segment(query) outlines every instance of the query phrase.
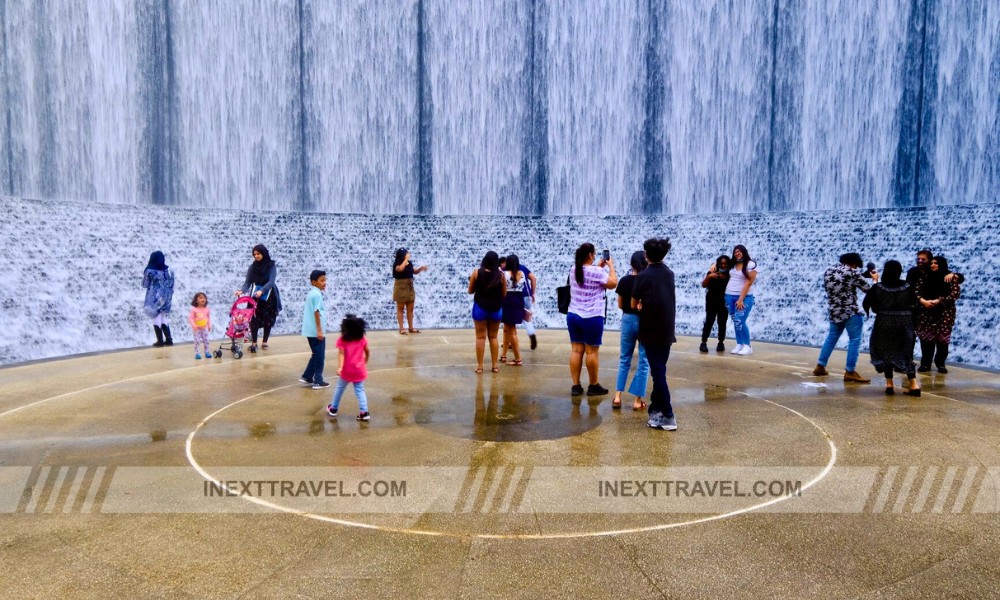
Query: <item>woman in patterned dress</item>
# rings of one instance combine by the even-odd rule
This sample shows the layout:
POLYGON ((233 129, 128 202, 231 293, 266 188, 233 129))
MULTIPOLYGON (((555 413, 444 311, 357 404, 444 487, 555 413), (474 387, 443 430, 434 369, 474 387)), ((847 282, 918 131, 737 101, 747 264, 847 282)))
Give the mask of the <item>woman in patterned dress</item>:
POLYGON ((918 313, 916 325, 916 333, 921 345, 921 359, 920 372, 929 372, 932 360, 940 373, 948 373, 944 363, 948 355, 952 331, 956 318, 956 303, 961 291, 958 277, 952 278, 950 282, 945 280, 950 271, 946 257, 936 256, 931 259, 930 272, 917 289, 917 297, 923 310, 918 313))

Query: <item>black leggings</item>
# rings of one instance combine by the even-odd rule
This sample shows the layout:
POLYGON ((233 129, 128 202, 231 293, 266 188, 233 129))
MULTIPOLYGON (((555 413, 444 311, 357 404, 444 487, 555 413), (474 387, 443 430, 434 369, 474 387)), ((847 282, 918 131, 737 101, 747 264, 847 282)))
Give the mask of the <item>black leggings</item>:
MULTIPOLYGON (((261 326, 253 326, 251 329, 251 343, 256 345, 258 338, 258 331, 261 326)), ((263 342, 266 343, 269 338, 271 326, 265 325, 263 327, 263 342)))
POLYGON ((718 329, 718 338, 720 342, 724 341, 726 336, 726 326, 729 315, 728 311, 724 304, 714 305, 706 306, 706 316, 702 333, 702 342, 707 342, 712 330, 713 326, 717 321, 718 329))
POLYGON ((921 360, 921 366, 929 368, 932 362, 939 368, 945 366, 945 362, 949 353, 949 342, 939 342, 920 340, 921 351, 922 355, 921 360))

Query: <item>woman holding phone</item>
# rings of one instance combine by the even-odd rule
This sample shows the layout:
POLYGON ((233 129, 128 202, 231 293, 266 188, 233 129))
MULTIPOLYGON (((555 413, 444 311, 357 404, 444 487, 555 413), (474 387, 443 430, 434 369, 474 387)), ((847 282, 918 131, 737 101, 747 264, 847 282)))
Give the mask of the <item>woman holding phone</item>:
POLYGON ((610 391, 598 383, 599 363, 599 350, 601 345, 605 318, 605 290, 616 288, 618 280, 614 265, 607 250, 602 253, 602 258, 598 262, 594 244, 584 243, 575 252, 575 264, 569 275, 570 287, 570 303, 567 315, 567 323, 571 344, 570 370, 572 382, 571 395, 583 395, 584 390, 581 384, 582 367, 585 361, 589 377, 588 396, 606 395, 610 391))
POLYGON ((415 269, 411 262, 411 256, 407 248, 400 248, 396 250, 393 266, 392 273, 394 280, 393 298, 397 307, 397 321, 400 335, 406 335, 410 333, 421 333, 414 326, 414 317, 413 313, 415 301, 415 291, 413 283, 413 276, 428 270, 426 264, 415 269), (404 329, 404 311, 406 313, 408 329, 404 329))

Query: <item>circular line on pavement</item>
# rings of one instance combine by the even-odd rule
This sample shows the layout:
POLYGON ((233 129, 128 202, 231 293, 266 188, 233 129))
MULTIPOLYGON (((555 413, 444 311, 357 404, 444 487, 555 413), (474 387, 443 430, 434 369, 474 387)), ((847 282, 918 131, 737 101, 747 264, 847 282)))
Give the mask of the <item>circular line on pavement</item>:
MULTIPOLYGON (((706 517, 679 522, 648 526, 587 532, 560 532, 544 534, 474 534, 424 530, 378 525, 363 522, 337 518, 293 508, 256 497, 240 495, 240 499, 270 509, 310 519, 339 525, 393 533, 462 539, 539 540, 558 539, 574 539, 592 537, 603 537, 661 531, 726 519, 756 511, 788 500, 794 496, 780 497, 739 509, 706 517)), ((211 419, 230 408, 245 402, 280 390, 299 386, 291 384, 262 391, 240 399, 218 409, 202 419, 185 440, 185 455, 190 465, 207 481, 216 485, 224 486, 223 482, 210 474, 195 458, 192 449, 195 436, 211 419)), ((729 388, 724 389, 767 403, 790 412, 810 424, 821 434, 828 445, 830 453, 827 463, 813 479, 802 485, 801 492, 809 489, 828 475, 836 463, 837 449, 830 434, 817 423, 800 412, 776 402, 729 388)), ((395 370, 419 368, 439 368, 463 366, 453 364, 427 367, 393 367, 371 371, 395 370)), ((663 435, 678 435, 672 432, 663 435)))

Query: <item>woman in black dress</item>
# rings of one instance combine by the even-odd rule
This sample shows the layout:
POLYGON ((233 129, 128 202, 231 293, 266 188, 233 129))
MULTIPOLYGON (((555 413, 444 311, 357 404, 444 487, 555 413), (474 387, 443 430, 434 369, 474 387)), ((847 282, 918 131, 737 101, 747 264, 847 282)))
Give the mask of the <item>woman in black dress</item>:
POLYGON ((905 373, 907 377, 907 385, 904 389, 905 395, 920 396, 920 389, 916 377, 916 371, 913 359, 913 349, 915 338, 912 310, 916 302, 915 292, 902 278, 902 266, 898 261, 890 260, 885 265, 881 279, 866 295, 863 302, 864 310, 876 312, 876 316, 870 340, 870 353, 871 361, 876 371, 884 374, 886 379, 885 394, 894 394, 893 371, 905 373))
POLYGON ((263 327, 263 333, 261 349, 268 350, 268 341, 271 330, 275 324, 278 314, 282 309, 279 291, 276 285, 277 269, 275 261, 270 257, 269 252, 264 245, 258 244, 252 248, 253 261, 248 269, 242 288, 236 292, 236 296, 249 295, 257 302, 255 313, 250 323, 251 339, 250 352, 257 352, 258 331, 263 327))

